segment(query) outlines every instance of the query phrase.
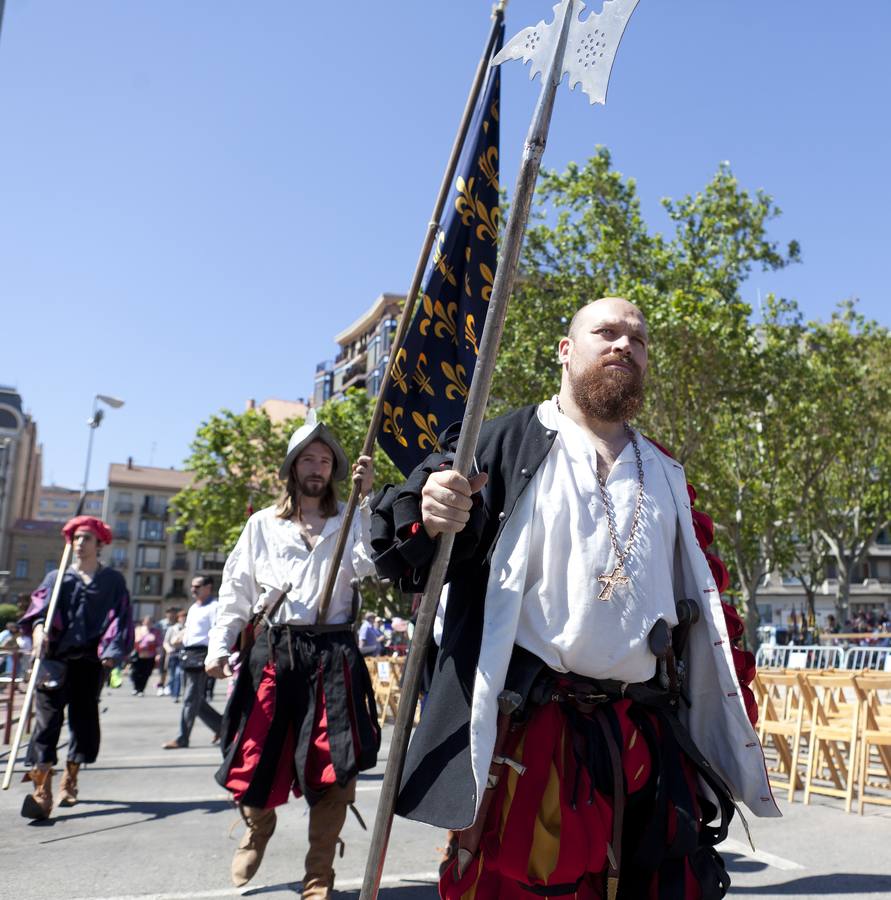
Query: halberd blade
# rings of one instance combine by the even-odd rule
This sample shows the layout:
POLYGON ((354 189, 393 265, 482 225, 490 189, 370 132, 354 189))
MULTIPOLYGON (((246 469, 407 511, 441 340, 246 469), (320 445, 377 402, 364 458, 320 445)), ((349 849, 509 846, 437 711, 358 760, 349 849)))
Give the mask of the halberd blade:
POLYGON ((557 23, 563 19, 559 14, 568 4, 573 6, 568 12, 571 17, 561 76, 568 74, 570 90, 580 83, 591 102, 605 104, 610 76, 618 48, 628 22, 640 0, 605 0, 601 13, 592 13, 582 22, 580 18, 586 4, 581 0, 564 0, 554 7, 555 17, 551 23, 540 22, 535 26, 524 29, 508 42, 492 61, 493 66, 511 59, 521 59, 526 63, 532 61, 530 77, 544 71, 555 49, 559 34, 557 23))

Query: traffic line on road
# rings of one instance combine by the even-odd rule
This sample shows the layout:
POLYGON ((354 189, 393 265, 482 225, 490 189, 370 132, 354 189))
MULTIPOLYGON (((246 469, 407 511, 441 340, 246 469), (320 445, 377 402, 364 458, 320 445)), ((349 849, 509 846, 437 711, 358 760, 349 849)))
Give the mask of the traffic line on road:
POLYGON ((748 844, 729 837, 716 848, 720 853, 724 851, 741 855, 756 861, 761 862, 774 868, 786 871, 805 870, 804 866, 795 862, 765 851, 753 850, 748 844))
MULTIPOLYGON (((73 898, 71 900, 145 900, 150 897, 154 900, 213 900, 213 898, 260 895, 269 891, 272 885, 252 885, 241 889, 233 887, 202 891, 140 894, 100 896, 94 894, 89 897, 73 898)), ((438 872, 425 872, 396 874, 382 877, 380 886, 391 887, 413 884, 437 884, 439 879, 438 872)), ((337 891, 351 891, 361 889, 364 878, 337 879, 337 891)))

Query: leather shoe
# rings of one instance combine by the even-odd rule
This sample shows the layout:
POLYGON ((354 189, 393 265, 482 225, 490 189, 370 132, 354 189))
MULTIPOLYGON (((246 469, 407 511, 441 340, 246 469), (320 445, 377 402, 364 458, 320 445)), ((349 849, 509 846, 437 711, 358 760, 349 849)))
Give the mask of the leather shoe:
POLYGON ((178 749, 182 749, 187 747, 189 745, 182 744, 176 739, 167 742, 162 745, 162 748, 166 750, 178 749))

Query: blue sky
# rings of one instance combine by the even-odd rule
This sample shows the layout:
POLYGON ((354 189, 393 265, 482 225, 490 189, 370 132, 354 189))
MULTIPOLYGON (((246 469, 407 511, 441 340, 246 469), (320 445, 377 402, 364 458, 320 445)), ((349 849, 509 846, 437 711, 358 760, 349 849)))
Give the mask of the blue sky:
MULTIPOLYGON (((0 383, 16 385, 37 422, 45 453, 45 480, 77 487, 81 479, 92 396, 99 391, 126 399, 96 434, 91 485, 101 487, 110 461, 180 465, 199 422, 221 407, 242 409, 247 398, 308 396, 316 363, 335 354, 334 336, 384 291, 406 290, 467 89, 489 26, 490 0, 382 0, 372 3, 206 0, 81 0, 77 3, 7 0, 0 55, 0 383)), ((648 222, 662 229, 659 198, 700 190, 722 160, 729 160, 744 187, 768 190, 785 213, 772 229, 778 241, 800 240, 804 262, 783 273, 752 277, 746 299, 771 291, 796 299, 809 317, 827 317, 842 298, 859 296, 863 313, 890 325, 885 266, 891 253, 887 41, 891 31, 891 3, 865 0, 852 13, 836 0, 786 0, 765 5, 726 0, 641 0, 618 57, 607 107, 590 107, 583 93, 560 90, 544 165, 557 168, 590 155, 597 144, 610 146, 617 169, 636 178, 648 222)), ((512 189, 524 133, 538 89, 519 62, 505 66, 502 101, 502 182, 512 189)), ((552 14, 549 0, 511 0, 507 12, 507 36, 552 14)))

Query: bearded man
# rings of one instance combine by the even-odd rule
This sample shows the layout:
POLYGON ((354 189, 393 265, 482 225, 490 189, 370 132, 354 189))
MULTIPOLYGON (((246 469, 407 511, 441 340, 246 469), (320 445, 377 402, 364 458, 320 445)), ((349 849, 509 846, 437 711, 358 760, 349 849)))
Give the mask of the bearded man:
MULTIPOLYGON (((372 539, 379 573, 414 591, 424 582, 439 533, 457 534, 443 602, 440 645, 431 690, 408 753, 397 808, 400 815, 452 829, 451 851, 441 871, 441 898, 609 897, 720 898, 730 882, 714 847, 724 837, 737 797, 759 815, 779 815, 768 785, 760 746, 752 728, 754 700, 744 682, 753 678, 753 660, 731 644, 742 632, 738 617, 726 618, 719 596, 728 579, 723 563, 704 549, 713 539, 711 520, 691 507, 694 496, 678 463, 629 424, 642 407, 650 337, 641 311, 622 298, 604 298, 579 309, 558 348, 562 374, 558 396, 484 423, 470 479, 451 470, 448 453, 431 455, 400 488, 390 488, 376 499, 372 539)), ((456 426, 440 439, 445 448, 455 444, 456 426)))
POLYGON ((89 516, 77 516, 66 523, 61 532, 73 550, 74 561, 65 572, 50 571, 33 594, 26 614, 20 621, 23 631, 32 635, 34 655, 42 660, 35 698, 35 722, 26 758, 32 767, 28 778, 34 783, 33 793, 24 799, 21 815, 31 819, 48 819, 53 806, 52 787, 53 766, 57 763, 57 747, 66 711, 69 731, 66 766, 61 779, 59 805, 72 806, 77 802, 79 768, 96 760, 100 746, 99 697, 105 672, 119 664, 132 648, 134 631, 129 596, 122 574, 101 564, 99 557, 101 547, 112 542, 112 532, 103 520, 89 516), (63 580, 52 623, 45 622, 50 599, 58 577, 63 580))
POLYGON ((225 566, 216 621, 209 638, 207 673, 216 679, 228 674, 226 663, 234 642, 253 616, 253 645, 244 659, 222 723, 224 761, 216 779, 233 794, 248 829, 231 863, 232 883, 243 886, 256 873, 276 824, 276 808, 287 801, 289 793, 306 797, 309 807, 309 848, 305 861, 303 898, 317 900, 331 897, 334 878, 333 860, 348 806, 354 803, 357 773, 375 766, 381 737, 371 682, 352 630, 359 604, 353 579, 372 574, 369 494, 373 478, 372 459, 361 455, 351 471, 363 497, 348 536, 324 624, 318 622, 320 595, 331 567, 334 548, 344 520, 344 504, 337 501, 333 483, 347 478, 350 468, 339 442, 311 411, 307 423, 293 433, 279 475, 288 484, 278 503, 251 516, 225 566))

